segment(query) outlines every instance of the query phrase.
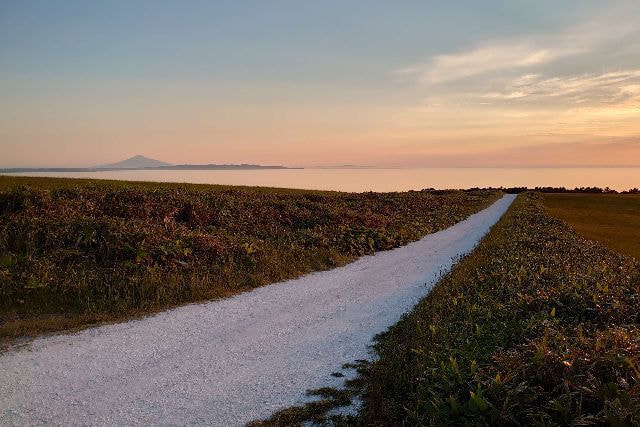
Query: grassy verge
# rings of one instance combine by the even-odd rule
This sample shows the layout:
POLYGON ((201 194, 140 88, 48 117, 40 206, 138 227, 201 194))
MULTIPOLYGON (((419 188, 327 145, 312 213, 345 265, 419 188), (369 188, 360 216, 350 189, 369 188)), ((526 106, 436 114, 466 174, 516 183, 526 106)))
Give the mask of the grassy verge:
POLYGON ((579 233, 588 238, 599 241, 607 247, 640 260, 640 208, 640 195, 636 194, 544 194, 545 205, 552 215, 566 222, 579 233))
POLYGON ((509 424, 572 425, 592 424, 637 425, 640 421, 640 295, 640 266, 636 261, 613 252, 595 242, 583 239, 562 222, 549 216, 543 206, 542 195, 527 193, 519 197, 509 211, 474 252, 453 269, 411 313, 378 339, 376 347, 381 358, 364 371, 364 405, 358 420, 361 425, 509 424))
POLYGON ((181 304, 226 296, 269 283, 344 264, 361 255, 399 246, 449 226, 488 205, 500 195, 495 191, 429 191, 398 193, 366 193, 360 194, 237 187, 40 178, 0 177, 0 337, 8 338, 81 326, 139 315, 181 304))

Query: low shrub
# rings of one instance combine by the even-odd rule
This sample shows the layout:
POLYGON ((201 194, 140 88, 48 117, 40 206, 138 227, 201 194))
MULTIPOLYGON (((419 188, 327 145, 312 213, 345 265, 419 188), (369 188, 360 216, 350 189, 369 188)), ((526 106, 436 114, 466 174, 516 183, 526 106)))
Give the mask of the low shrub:
POLYGON ((578 235, 564 223, 549 216, 544 208, 540 194, 523 193, 476 250, 453 269, 412 312, 377 340, 376 349, 380 358, 364 370, 363 408, 356 423, 362 425, 431 425, 448 424, 499 425, 529 424, 550 425, 584 425, 589 424, 638 425, 640 421, 640 265, 634 259, 620 255, 578 235))
POLYGON ((500 195, 499 191, 424 191, 401 193, 339 193, 185 185, 11 178, 11 185, 0 186, 0 336, 13 336, 74 326, 150 312, 175 305, 225 296, 262 285, 343 264, 359 256, 400 246, 430 233, 447 227, 488 205, 500 195))

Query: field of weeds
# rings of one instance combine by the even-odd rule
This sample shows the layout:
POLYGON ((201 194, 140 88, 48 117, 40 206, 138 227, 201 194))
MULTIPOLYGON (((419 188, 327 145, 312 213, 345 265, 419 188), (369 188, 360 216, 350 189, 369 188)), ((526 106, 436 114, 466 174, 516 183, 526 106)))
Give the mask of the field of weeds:
POLYGON ((561 425, 638 425, 640 418, 640 265, 632 258, 623 256, 578 235, 564 223, 547 215, 540 194, 524 193, 516 200, 509 211, 476 250, 453 269, 413 311, 377 341, 378 360, 364 370, 364 406, 356 423, 363 425, 430 425, 453 424, 494 425, 516 424, 561 425))
POLYGON ((117 320, 182 304, 226 296, 266 284, 345 264, 359 256, 397 247, 452 225, 488 205, 501 195, 496 191, 425 191, 401 193, 339 193, 195 185, 139 183, 61 179, 0 177, 0 337, 8 338, 81 326, 101 321, 117 320))

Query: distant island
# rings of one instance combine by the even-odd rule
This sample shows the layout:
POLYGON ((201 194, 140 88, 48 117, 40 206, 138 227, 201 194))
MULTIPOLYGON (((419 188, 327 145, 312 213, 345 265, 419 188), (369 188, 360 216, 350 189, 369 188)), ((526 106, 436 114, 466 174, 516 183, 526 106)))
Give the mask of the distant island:
POLYGON ((97 169, 142 169, 147 168, 158 167, 173 166, 169 163, 153 159, 141 155, 137 155, 130 158, 117 162, 109 164, 101 165, 94 167, 97 169))
POLYGON ((11 168, 0 168, 0 173, 46 172, 94 172, 107 171, 130 170, 238 170, 261 169, 301 169, 299 168, 293 168, 277 165, 236 164, 172 164, 153 159, 141 155, 137 155, 119 162, 91 167, 62 168, 58 167, 28 168, 23 167, 11 168))

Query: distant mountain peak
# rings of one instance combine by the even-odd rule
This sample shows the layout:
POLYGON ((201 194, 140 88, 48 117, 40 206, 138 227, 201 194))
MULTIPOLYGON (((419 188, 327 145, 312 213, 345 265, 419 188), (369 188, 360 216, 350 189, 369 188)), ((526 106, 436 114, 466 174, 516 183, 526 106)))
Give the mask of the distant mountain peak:
POLYGON ((97 166, 96 168, 122 169, 135 168, 146 168, 151 167, 170 166, 171 164, 157 160, 146 157, 142 155, 136 155, 127 159, 114 163, 102 165, 97 166))

